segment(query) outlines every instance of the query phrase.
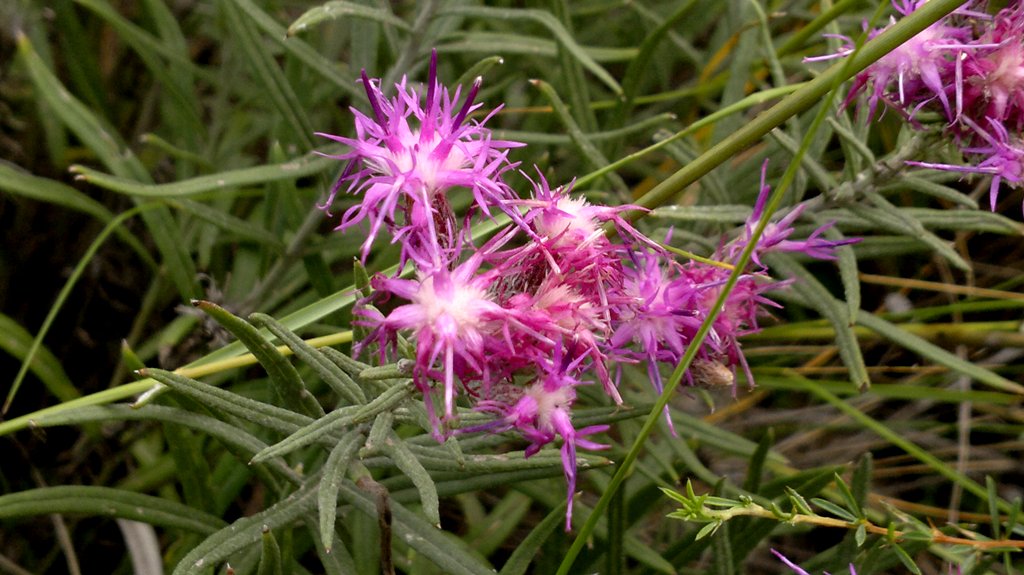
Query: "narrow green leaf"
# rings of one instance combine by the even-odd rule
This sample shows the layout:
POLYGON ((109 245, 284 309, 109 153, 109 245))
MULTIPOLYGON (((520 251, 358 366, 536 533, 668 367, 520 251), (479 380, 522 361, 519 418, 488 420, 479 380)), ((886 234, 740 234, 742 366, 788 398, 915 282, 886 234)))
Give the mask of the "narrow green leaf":
POLYGON ((255 327, 212 302, 204 301, 197 301, 193 304, 204 311, 242 342, 249 351, 253 354, 268 373, 278 398, 283 404, 292 410, 313 417, 324 416, 324 410, 306 388, 297 370, 255 327))
POLYGON ((826 119, 830 127, 840 139, 845 148, 857 152, 863 159, 865 164, 874 165, 876 161, 874 154, 868 146, 861 135, 854 133, 850 126, 848 126, 849 120, 847 116, 842 115, 842 119, 831 117, 826 119))
MULTIPOLYGON (((473 548, 485 556, 489 556, 506 543, 513 543, 518 544, 518 537, 509 542, 509 537, 519 529, 520 522, 526 515, 532 506, 532 500, 522 493, 515 491, 510 491, 483 516, 472 516, 467 515, 465 521, 470 529, 462 538, 473 548)), ((473 497, 472 501, 479 502, 479 498, 473 497)), ((482 515, 485 509, 481 506, 480 511, 482 515)), ((492 485, 502 485, 496 481, 492 485)))
MULTIPOLYGON (((494 575, 494 568, 474 556, 461 546, 458 539, 434 527, 418 515, 392 500, 390 504, 393 518, 393 527, 397 536, 413 549, 427 557, 439 567, 443 573, 454 575, 494 575)), ((341 484, 340 495, 342 499, 373 519, 377 517, 376 503, 373 496, 357 488, 352 482, 346 480, 341 484)))
POLYGON ((167 449, 175 463, 177 478, 181 485, 185 502, 192 507, 212 512, 214 508, 212 495, 214 486, 210 482, 211 470, 203 452, 202 441, 182 426, 172 424, 164 425, 163 430, 167 445, 167 449))
MULTIPOLYGON (((855 317, 857 312, 861 307, 861 294, 857 256, 852 246, 841 246, 835 250, 838 266, 843 287, 843 292, 849 318, 855 317)), ((837 241, 846 238, 834 228, 830 228, 825 233, 827 239, 837 241)), ((820 226, 825 224, 820 218, 814 217, 813 219, 816 225, 820 226)))
POLYGON ((265 37, 274 42, 341 92, 353 97, 360 97, 364 94, 354 81, 355 76, 348 67, 339 62, 329 60, 302 39, 288 35, 284 27, 250 0, 234 0, 238 6, 263 32, 265 37))
POLYGON ((319 478, 310 478, 303 487, 283 500, 260 512, 243 518, 209 536, 205 540, 190 551, 178 564, 172 575, 200 575, 207 572, 208 568, 215 567, 232 554, 253 545, 262 540, 264 528, 274 529, 287 526, 312 511, 316 504, 316 486, 319 478))
POLYGON ((402 402, 408 398, 413 390, 412 380, 410 379, 394 384, 389 388, 365 405, 358 408, 354 416, 355 422, 364 422, 376 417, 380 414, 386 412, 390 412, 402 402))
POLYGON ((326 357, 351 377, 358 378, 359 374, 372 366, 361 362, 335 349, 329 347, 325 347, 320 350, 326 357))
POLYGON ((30 198, 34 200, 58 205, 90 215, 101 221, 106 222, 113 218, 113 214, 101 203, 74 188, 52 179, 40 177, 23 171, 11 164, 0 163, 0 189, 5 189, 12 193, 30 198))
POLYGON ((301 414, 245 397, 175 373, 148 367, 139 374, 148 377, 194 399, 199 402, 267 428, 284 433, 291 433, 313 422, 311 418, 301 414))
MULTIPOLYGON (((498 455, 467 455, 465 463, 460 465, 444 452, 440 454, 428 451, 422 447, 410 443, 409 447, 423 466, 432 472, 443 471, 462 473, 468 475, 535 469, 560 468, 562 463, 558 450, 543 450, 536 455, 526 458, 523 451, 508 452, 498 455)), ((584 469, 609 465, 610 461, 602 456, 578 453, 578 468, 584 469)), ((367 467, 374 468, 390 465, 390 460, 384 458, 363 460, 367 467)), ((368 439, 366 452, 374 453, 377 446, 368 439)), ((385 425, 380 428, 386 430, 390 428, 385 425)), ((385 430, 382 435, 387 435, 385 430)))
POLYGON ((123 363, 129 370, 134 371, 145 369, 145 365, 144 363, 130 346, 126 340, 122 340, 121 349, 121 354, 123 363))
POLYGON ((0 520, 52 514, 79 514, 106 517, 115 517, 202 534, 211 534, 224 525, 222 520, 199 510, 165 499, 106 487, 84 486, 56 486, 29 490, 0 496, 0 520))
POLYGON ((803 496, 795 490, 788 486, 785 487, 786 494, 793 505, 794 512, 809 515, 813 515, 814 513, 803 496))
POLYGON ((734 562, 732 550, 730 543, 729 531, 731 530, 730 524, 725 522, 720 522, 711 524, 718 526, 711 532, 717 535, 712 542, 713 550, 713 554, 712 565, 716 574, 720 575, 738 575, 734 562))
POLYGON ((871 330, 900 346, 938 364, 943 365, 953 370, 996 389, 1019 395, 1024 395, 1024 386, 1009 380, 975 363, 967 361, 919 337, 880 317, 862 310, 858 314, 856 319, 858 324, 871 330))
POLYGON ((986 485, 988 508, 992 532, 991 539, 999 539, 1001 531, 1000 511, 998 503, 999 501, 997 482, 990 476, 986 474, 986 485))
POLYGON ((318 491, 319 527, 320 536, 327 551, 332 552, 334 537, 338 494, 341 482, 344 478, 350 461, 366 438, 360 430, 352 430, 345 434, 338 443, 331 451, 326 462, 323 467, 321 480, 318 491))
POLYGON ((867 503, 867 499, 870 489, 870 483, 873 473, 873 461, 870 451, 860 457, 852 475, 850 490, 853 500, 857 503, 857 508, 862 510, 867 503))
MULTIPOLYGON (((559 53, 559 42, 541 38, 512 33, 477 30, 454 30, 445 34, 442 41, 437 46, 438 51, 444 53, 468 53, 491 54, 497 52, 507 55, 520 55, 545 58, 556 58, 559 53)), ((637 55, 638 49, 631 47, 597 46, 580 46, 581 50, 596 63, 609 63, 628 62, 637 55)), ((611 101, 606 100, 602 102, 595 102, 590 106, 596 109, 612 107, 611 101)), ((656 96, 665 99, 679 99, 678 92, 667 96, 660 94, 656 96)), ((640 100, 648 101, 642 96, 640 100)))
POLYGON ((850 373, 851 381, 860 388, 867 388, 871 383, 860 347, 853 329, 853 324, 846 305, 834 298, 822 284, 802 266, 798 265, 791 257, 783 254, 766 254, 765 259, 772 267, 777 269, 787 276, 797 279, 791 286, 792 291, 803 297, 808 305, 812 306, 832 324, 839 353, 850 373))
POLYGON ((157 198, 185 197, 202 194, 222 192, 245 186, 261 185, 273 181, 294 180, 324 172, 336 166, 337 160, 326 158, 313 154, 308 154, 287 162, 225 171, 164 184, 152 184, 140 182, 109 174, 81 165, 72 166, 71 170, 80 179, 108 190, 135 196, 157 198))
POLYGON ((184 199, 167 201, 167 205, 189 213, 197 217, 241 238, 255 242, 276 252, 281 252, 284 248, 282 241, 276 236, 267 230, 249 221, 238 218, 218 208, 201 203, 184 199))
POLYGON ((392 412, 383 412, 375 418, 371 427, 365 447, 361 452, 361 456, 364 458, 364 464, 368 463, 365 459, 366 456, 372 454, 386 453, 386 445, 391 435, 394 420, 392 412))
MULTIPOLYGON (((610 164, 607 158, 587 139, 585 134, 552 86, 543 80, 531 80, 533 84, 538 87, 547 98, 569 133, 574 143, 595 169, 600 169, 610 164)), ((610 182, 617 190, 624 191, 628 189, 621 177, 613 171, 605 175, 610 182)))
POLYGON ((411 479, 420 495, 423 511, 428 521, 440 530, 439 500, 436 485, 428 472, 410 450, 408 446, 396 436, 392 430, 389 440, 385 442, 385 450, 396 464, 399 470, 411 479))
MULTIPOLYGON (((838 183, 827 168, 822 165, 808 154, 801 155, 801 167, 820 189, 831 190, 838 187, 838 183)), ((785 150, 795 155, 799 149, 799 144, 786 134, 781 129, 772 131, 767 134, 781 146, 785 150)))
POLYGON ((17 39, 18 50, 36 90, 36 95, 45 101, 53 111, 100 160, 110 169, 121 176, 144 180, 149 177, 143 166, 129 149, 114 128, 92 112, 69 92, 52 73, 36 52, 26 36, 20 33, 17 39))
POLYGON ((236 0, 219 3, 223 10, 230 30, 248 63, 255 78, 265 95, 273 104, 280 117, 280 124, 283 130, 290 132, 295 141, 309 148, 314 147, 313 136, 314 130, 303 106, 276 61, 266 48, 250 16, 241 10, 236 0))
MULTIPOLYGON (((560 44, 558 52, 558 60, 561 73, 559 78, 563 91, 567 93, 571 108, 570 111, 577 124, 585 131, 594 131, 597 127, 596 117, 590 105, 590 89, 583 72, 582 66, 564 46, 560 44)), ((554 17, 566 30, 569 35, 573 35, 573 24, 569 9, 567 0, 549 0, 550 10, 554 17)))
POLYGON ((862 205, 858 204, 850 206, 850 211, 866 219, 885 231, 896 234, 905 234, 925 243, 960 270, 970 271, 970 267, 956 251, 950 246, 950 242, 944 240, 925 228, 922 222, 918 221, 877 194, 866 194, 877 206, 862 205))
MULTIPOLYGON (((28 365, 28 369, 42 382, 49 392, 62 401, 66 401, 77 398, 81 395, 63 369, 60 361, 43 345, 39 344, 32 359, 28 365)), ((35 338, 26 330, 8 316, 0 314, 0 348, 15 358, 24 362, 28 357, 35 338)))
POLYGON ((855 534, 855 541, 858 547, 863 547, 867 537, 866 526, 864 523, 860 523, 857 527, 855 534))
POLYGON ((896 181, 881 188, 881 192, 896 192, 908 189, 957 204, 973 210, 980 209, 977 201, 956 189, 933 182, 921 177, 905 174, 896 181))
POLYGON ((752 214, 751 206, 733 205, 717 205, 703 205, 693 206, 673 205, 660 207, 653 210, 650 217, 655 217, 688 222, 706 222, 722 224, 740 224, 746 221, 752 214))
POLYGON ((292 36, 305 31, 326 21, 330 21, 340 18, 354 17, 378 22, 408 32, 412 31, 410 26, 404 21, 387 11, 341 0, 332 0, 308 10, 288 26, 287 35, 292 36))
POLYGON ((536 22, 546 28, 570 54, 579 61, 581 65, 593 74, 607 86, 616 95, 622 95, 622 89, 612 76, 599 65, 587 54, 566 29, 551 13, 536 9, 509 9, 479 6, 465 6, 447 5, 437 16, 448 15, 458 15, 489 20, 499 20, 508 21, 527 20, 536 22))
MULTIPOLYGON (((908 440, 902 435, 892 430, 823 388, 815 385, 801 375, 791 371, 789 375, 795 378, 804 379, 808 385, 808 389, 812 394, 834 406, 851 418, 858 424, 871 431, 903 450, 947 479, 960 485, 967 491, 981 498, 987 498, 987 491, 975 481, 952 468, 944 462, 926 450, 908 440)), ((1011 507, 1000 499, 999 504, 1000 509, 1005 511, 1011 507)))
POLYGON ((352 425, 355 423, 355 413, 359 406, 347 406, 335 410, 299 429, 281 441, 264 449, 253 457, 252 462, 260 462, 283 455, 306 446, 320 441, 330 434, 352 425))
MULTIPOLYGON (((246 462, 254 454, 265 448, 266 444, 242 429, 207 416, 165 406, 151 405, 137 408, 125 405, 114 405, 110 406, 82 406, 44 416, 33 422, 34 426, 43 427, 86 424, 95 422, 106 423, 119 420, 134 421, 158 421, 182 426, 205 434, 219 441, 242 462, 246 462)), ((267 468, 278 476, 292 482, 297 482, 299 475, 282 463, 272 463, 267 468)), ((252 468, 270 489, 277 489, 278 482, 276 478, 263 470, 262 465, 252 468)))
POLYGON ((719 522, 710 522, 702 527, 695 536, 695 540, 698 541, 706 537, 715 533, 722 524, 719 522))
MULTIPOLYGON (((149 182, 151 178, 143 165, 127 146, 113 127, 90 111, 68 91, 45 65, 24 35, 19 33, 18 40, 18 51, 25 64, 37 93, 70 130, 119 178, 129 178, 142 182, 149 182)), ((180 235, 166 207, 159 206, 142 212, 142 216, 163 258, 167 270, 179 292, 185 298, 197 296, 202 292, 196 278, 195 266, 180 239, 180 235)))
MULTIPOLYGON (((673 122, 678 118, 672 113, 663 113, 633 121, 629 125, 619 129, 578 133, 576 137, 581 137, 593 144, 612 142, 629 137, 656 131, 673 122)), ((529 145, 533 144, 561 146, 574 144, 574 136, 560 133, 510 130, 494 130, 492 134, 495 138, 522 142, 529 145)), ((605 174, 614 171, 607 168, 613 164, 608 164, 592 173, 600 173, 605 174)), ((593 180, 592 177, 587 183, 593 180)))
POLYGON ((837 517, 838 517, 851 523, 857 522, 857 517, 845 509, 827 500, 819 498, 812 498, 811 502, 837 517))
POLYGON ((641 81, 645 73, 649 72, 649 68, 656 49, 675 26, 685 18, 696 4, 696 0, 688 0, 679 5, 672 14, 663 19, 659 18, 660 22, 652 31, 645 36, 637 55, 629 64, 624 75, 622 82, 624 93, 618 108, 616 125, 623 125, 630 116, 640 89, 641 81))
POLYGON ((552 509, 541 522, 537 524, 523 540, 518 543, 499 573, 501 575, 524 575, 544 543, 557 527, 561 525, 564 520, 567 502, 563 502, 552 509))
POLYGON ((765 462, 772 445, 774 444, 774 432, 770 427, 759 442, 757 448, 750 459, 746 478, 744 484, 744 490, 751 493, 758 493, 760 486, 765 462))
POLYGON ((250 319, 255 325, 266 328, 292 350, 296 356, 312 368, 340 397, 351 405, 361 405, 366 403, 366 397, 362 389, 353 381, 351 377, 317 349, 312 347, 291 331, 271 317, 264 314, 255 313, 250 315, 250 319))
POLYGON ((282 556, 281 549, 272 531, 267 525, 262 528, 262 536, 261 555, 257 575, 282 575, 282 556))
POLYGON ((902 564, 912 573, 916 575, 921 575, 921 569, 915 564, 913 560, 905 550, 897 544, 893 543, 891 548, 902 564))
POLYGON ((170 68, 161 58, 161 52, 167 53, 171 51, 163 48, 163 44, 116 12, 110 5, 102 0, 76 0, 77 3, 84 6, 105 20, 142 60, 156 81, 159 82, 173 103, 174 119, 186 129, 198 134, 205 132, 205 125, 201 119, 199 103, 195 96, 195 91, 190 78, 199 69, 180 52, 174 52, 175 69, 170 68))
POLYGON ((859 518, 864 519, 864 514, 863 509, 850 489, 850 488, 838 473, 834 473, 834 481, 836 486, 848 509, 854 513, 859 518))
POLYGON ((58 295, 31 344, 22 356, 22 364, 10 388, 0 413, 6 413, 10 407, 29 369, 35 362, 36 355, 42 347, 42 342, 78 280, 85 271, 100 247, 114 230, 118 228, 123 222, 136 215, 145 209, 140 207, 125 212, 112 219, 92 242, 80 259, 58 295))
POLYGON ((504 65, 504 60, 501 56, 493 55, 495 56, 486 57, 475 64, 466 69, 452 85, 467 88, 474 82, 476 78, 485 76, 487 72, 491 70, 495 65, 504 65))

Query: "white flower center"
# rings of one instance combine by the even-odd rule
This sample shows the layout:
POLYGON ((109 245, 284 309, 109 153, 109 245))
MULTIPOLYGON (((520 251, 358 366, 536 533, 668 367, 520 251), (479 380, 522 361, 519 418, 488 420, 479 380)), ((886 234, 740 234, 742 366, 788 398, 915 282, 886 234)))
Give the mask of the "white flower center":
POLYGON ((447 317, 451 319, 460 331, 478 327, 481 322, 479 302, 485 299, 485 294, 482 290, 469 286, 464 286, 452 284, 452 294, 438 294, 434 284, 434 275, 421 281, 420 287, 416 298, 418 303, 422 308, 426 321, 433 324, 440 318, 447 317))
POLYGON ((570 237, 578 239, 573 241, 588 239, 596 233, 601 232, 597 222, 593 216, 593 209, 583 197, 573 198, 563 197, 555 204, 555 209, 543 214, 536 222, 536 227, 539 234, 551 238, 560 237, 562 241, 568 241, 570 237))
POLYGON ((559 409, 567 410, 576 395, 570 386, 565 386, 553 391, 546 391, 544 382, 538 381, 532 385, 526 390, 526 394, 534 399, 537 405, 537 428, 549 432, 552 428, 551 419, 554 412, 559 409))

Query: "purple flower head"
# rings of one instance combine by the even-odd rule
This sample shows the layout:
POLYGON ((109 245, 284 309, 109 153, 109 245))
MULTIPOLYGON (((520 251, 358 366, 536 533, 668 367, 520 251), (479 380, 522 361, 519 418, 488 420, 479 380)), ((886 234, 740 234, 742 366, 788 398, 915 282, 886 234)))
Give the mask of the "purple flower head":
POLYGON ((426 94, 408 87, 405 77, 396 87, 397 95, 390 100, 385 97, 377 80, 371 79, 363 72, 361 79, 372 109, 372 117, 354 109, 356 136, 351 138, 323 133, 317 134, 349 146, 348 152, 327 156, 349 162, 323 207, 329 208, 342 186, 347 185, 349 192, 363 194, 362 202, 345 211, 337 229, 344 230, 365 219, 371 227, 361 252, 364 261, 381 227, 386 227, 395 235, 436 250, 450 249, 451 216, 446 197, 447 190, 457 187, 470 188, 479 209, 489 214, 489 206, 500 205, 514 195, 501 178, 504 172, 514 167, 507 159, 508 149, 523 145, 515 142, 492 140, 490 131, 483 126, 497 110, 479 122, 466 119, 481 106, 473 103, 482 81, 478 77, 460 107, 461 86, 452 94, 437 81, 436 51, 432 56, 426 94))
MULTIPOLYGON (((805 204, 800 204, 778 221, 767 223, 751 256, 752 261, 760 267, 765 267, 760 259, 760 255, 771 251, 788 252, 801 252, 814 259, 835 260, 834 250, 838 247, 858 242, 860 239, 828 240, 822 237, 825 231, 833 226, 835 222, 829 222, 818 228, 805 240, 788 240, 794 231, 793 224, 804 212, 805 204)), ((724 255, 726 259, 735 260, 750 241, 764 214, 764 209, 772 189, 766 184, 767 159, 762 165, 760 190, 753 212, 746 222, 743 235, 735 240, 726 247, 724 255)))
POLYGON ((994 119, 989 119, 990 132, 986 131, 966 117, 961 120, 971 128, 979 141, 978 145, 963 148, 963 153, 985 157, 976 166, 967 166, 920 162, 906 162, 911 165, 941 170, 992 175, 990 187, 990 210, 995 211, 999 188, 1002 182, 1006 182, 1014 187, 1020 187, 1024 179, 1024 144, 1019 137, 1015 138, 1008 133, 1004 125, 994 119))
POLYGON ((576 430, 571 421, 571 409, 576 397, 575 387, 583 383, 566 373, 575 369, 577 362, 568 362, 569 354, 563 354, 559 345, 551 362, 543 366, 544 372, 532 383, 524 389, 514 403, 495 400, 482 401, 477 404, 477 409, 497 414, 501 418, 488 428, 496 432, 517 429, 530 444, 525 453, 528 458, 537 453, 540 449, 560 436, 562 440, 561 454, 567 486, 567 497, 568 503, 565 530, 570 531, 577 470, 576 446, 591 450, 606 449, 610 446, 584 439, 589 435, 606 431, 609 426, 603 425, 591 426, 576 430))
MULTIPOLYGON (((486 377, 485 339, 492 337, 492 324, 507 319, 509 313, 489 297, 487 287, 491 279, 485 274, 477 275, 480 258, 472 258, 451 271, 441 268, 416 280, 407 280, 375 276, 371 285, 380 293, 393 294, 410 302, 394 309, 385 317, 377 318, 376 325, 367 341, 376 340, 380 342, 382 355, 392 346, 398 331, 410 332, 415 339, 416 357, 414 380, 424 395, 425 401, 430 402, 430 379, 443 380, 444 421, 450 420, 454 414, 454 399, 457 393, 455 378, 457 370, 486 377)), ((435 419, 435 432, 441 434, 435 414, 431 408, 431 414, 435 419)))
POLYGON ((1017 132, 1024 126, 1024 49, 1024 6, 1019 3, 1010 3, 1014 5, 999 12, 975 44, 974 49, 964 56, 961 71, 964 108, 970 111, 974 119, 989 118, 1010 126, 1017 132))
MULTIPOLYGON (((937 98, 948 116, 952 116, 944 78, 947 70, 952 69, 953 59, 950 53, 951 44, 966 39, 969 31, 939 20, 878 60, 858 75, 851 90, 851 95, 871 84, 871 93, 869 100, 869 116, 873 118, 879 101, 887 101, 904 110, 914 111, 921 103, 937 98)), ((893 5, 904 17, 924 4, 925 0, 904 0, 893 5)), ((876 36, 881 30, 870 35, 876 36)))
POLYGON ((577 248, 592 247, 596 244, 609 244, 603 225, 612 222, 623 239, 630 243, 643 244, 661 250, 659 246, 638 231, 622 217, 621 212, 647 209, 633 205, 608 206, 591 204, 583 196, 571 197, 572 183, 552 189, 538 170, 539 182, 534 184, 533 198, 529 200, 520 200, 513 202, 529 208, 523 219, 531 224, 534 232, 554 247, 573 246, 577 248))
MULTIPOLYGON (((765 308, 781 306, 762 295, 769 291, 785 287, 790 281, 773 282, 764 273, 742 274, 726 298, 722 309, 716 316, 711 329, 697 357, 726 367, 734 371, 738 366, 743 370, 750 385, 755 382, 741 348, 739 338, 759 331, 758 317, 766 313, 765 308)), ((694 261, 682 267, 684 287, 677 290, 680 295, 679 305, 694 312, 698 320, 698 325, 709 315, 731 273, 727 268, 694 261)))
POLYGON ((693 310, 683 305, 687 301, 695 298, 681 292, 693 288, 681 275, 682 268, 670 260, 664 259, 658 254, 645 251, 638 251, 631 254, 633 266, 626 269, 623 290, 626 299, 617 309, 619 322, 610 342, 611 348, 618 350, 619 355, 646 362, 649 378, 656 392, 660 394, 663 388, 658 362, 676 363, 681 359, 691 338, 699 328, 701 321, 693 310), (636 352, 628 349, 632 343, 640 347, 636 352))

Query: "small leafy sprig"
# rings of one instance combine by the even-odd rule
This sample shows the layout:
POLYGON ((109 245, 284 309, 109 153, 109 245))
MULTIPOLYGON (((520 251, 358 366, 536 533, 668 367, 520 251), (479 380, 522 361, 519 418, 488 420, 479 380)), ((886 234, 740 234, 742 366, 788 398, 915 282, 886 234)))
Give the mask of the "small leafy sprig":
POLYGON ((992 524, 993 536, 989 537, 959 526, 952 526, 946 529, 959 531, 960 536, 951 535, 908 514, 889 508, 898 521, 890 521, 884 526, 872 521, 837 472, 834 476, 836 499, 843 501, 841 505, 827 499, 815 497, 808 499, 790 487, 785 487, 785 495, 781 501, 769 500, 758 502, 751 495, 741 494, 734 498, 696 493, 691 481, 687 481, 684 492, 661 488, 665 494, 681 506, 668 517, 704 524, 695 535, 695 541, 713 535, 727 522, 738 517, 749 517, 773 520, 791 525, 806 525, 853 530, 857 547, 864 547, 869 534, 881 536, 885 543, 906 567, 914 573, 921 573, 909 554, 900 544, 910 542, 966 547, 978 552, 1005 553, 1024 551, 1024 540, 1008 538, 1020 517, 1020 504, 1019 500, 1005 523, 1011 527, 1005 532, 1006 538, 1000 538, 1002 520, 994 508, 992 524), (812 505, 828 513, 823 515, 813 509, 812 505))

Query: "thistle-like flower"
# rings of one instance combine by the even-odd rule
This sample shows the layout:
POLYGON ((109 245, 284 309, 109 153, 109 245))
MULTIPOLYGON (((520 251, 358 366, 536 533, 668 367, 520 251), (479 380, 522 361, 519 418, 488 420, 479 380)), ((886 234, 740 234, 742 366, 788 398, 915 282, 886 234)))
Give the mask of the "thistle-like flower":
MULTIPOLYGON (((453 418, 455 397, 457 393, 456 372, 486 377, 487 362, 484 356, 485 342, 491 331, 490 324, 507 319, 509 313, 488 296, 487 287, 491 280, 486 274, 477 275, 480 258, 472 258, 451 271, 441 268, 420 276, 419 280, 406 280, 376 276, 370 284, 378 293, 395 295, 410 302, 394 309, 386 316, 375 315, 368 323, 375 326, 367 341, 378 340, 383 355, 393 344, 399 331, 411 332, 415 340, 416 356, 413 379, 428 403, 430 399, 430 380, 439 378, 443 383, 444 420, 453 418)), ((440 426, 435 424, 435 433, 440 435, 440 426)), ((431 415, 436 418, 436 414, 430 409, 431 415)))
MULTIPOLYGON (((994 208, 1000 185, 1006 183, 1015 188, 1021 187, 1021 143, 1018 135, 1024 126, 1024 3, 1012 2, 993 16, 985 11, 986 3, 975 0, 949 14, 858 74, 846 102, 867 90, 871 117, 880 101, 908 118, 916 129, 929 129, 914 120, 920 110, 931 110, 942 115, 947 123, 938 130, 957 144, 969 164, 964 166, 924 162, 908 162, 921 167, 991 175, 990 204, 994 208)), ((894 0, 892 5, 905 17, 924 4, 926 0, 894 0)), ((851 53, 848 46, 834 57, 851 53)), ((871 31, 872 37, 882 31, 871 31)))
POLYGON ((562 438, 561 454, 567 489, 566 531, 570 531, 577 472, 576 447, 593 450, 606 449, 610 446, 587 440, 586 436, 606 431, 609 426, 605 425, 590 426, 577 430, 571 422, 571 409, 576 399, 575 387, 583 383, 569 374, 578 366, 578 361, 570 362, 570 355, 562 353, 561 348, 557 348, 552 361, 545 366, 545 371, 532 383, 522 390, 518 398, 508 397, 502 400, 487 400, 478 402, 476 409, 496 414, 500 419, 484 427, 493 432, 516 430, 530 443, 525 452, 527 458, 558 437, 562 438))
POLYGON ((507 159, 508 150, 523 144, 493 140, 484 125, 497 109, 479 122, 467 119, 481 104, 473 104, 482 81, 477 77, 460 107, 461 86, 452 95, 437 79, 436 51, 432 55, 426 94, 408 87, 405 77, 396 87, 397 95, 390 100, 385 97, 377 80, 370 79, 363 70, 362 82, 372 109, 372 117, 354 109, 356 136, 352 138, 322 133, 317 134, 346 145, 350 150, 330 157, 349 162, 323 207, 329 209, 341 188, 347 186, 349 192, 364 194, 361 202, 345 211, 337 229, 344 230, 365 219, 371 227, 361 250, 364 261, 381 227, 387 227, 394 236, 429 253, 446 252, 438 255, 437 260, 452 261, 455 223, 446 195, 450 189, 459 187, 471 189, 477 207, 488 214, 490 206, 503 206, 513 195, 501 176, 514 166, 507 159))
MULTIPOLYGON (((767 223, 752 253, 751 260, 763 269, 764 265, 760 259, 760 255, 771 251, 784 252, 799 252, 816 259, 835 260, 834 250, 838 247, 858 242, 860 239, 827 240, 821 236, 833 226, 835 222, 828 222, 814 230, 805 240, 789 240, 794 231, 793 224, 805 211, 806 204, 799 204, 778 221, 771 221, 767 223)), ((735 260, 750 242, 756 229, 761 221, 771 190, 766 181, 768 159, 762 164, 759 194, 752 213, 745 223, 743 236, 730 243, 723 251, 725 259, 735 260)))

